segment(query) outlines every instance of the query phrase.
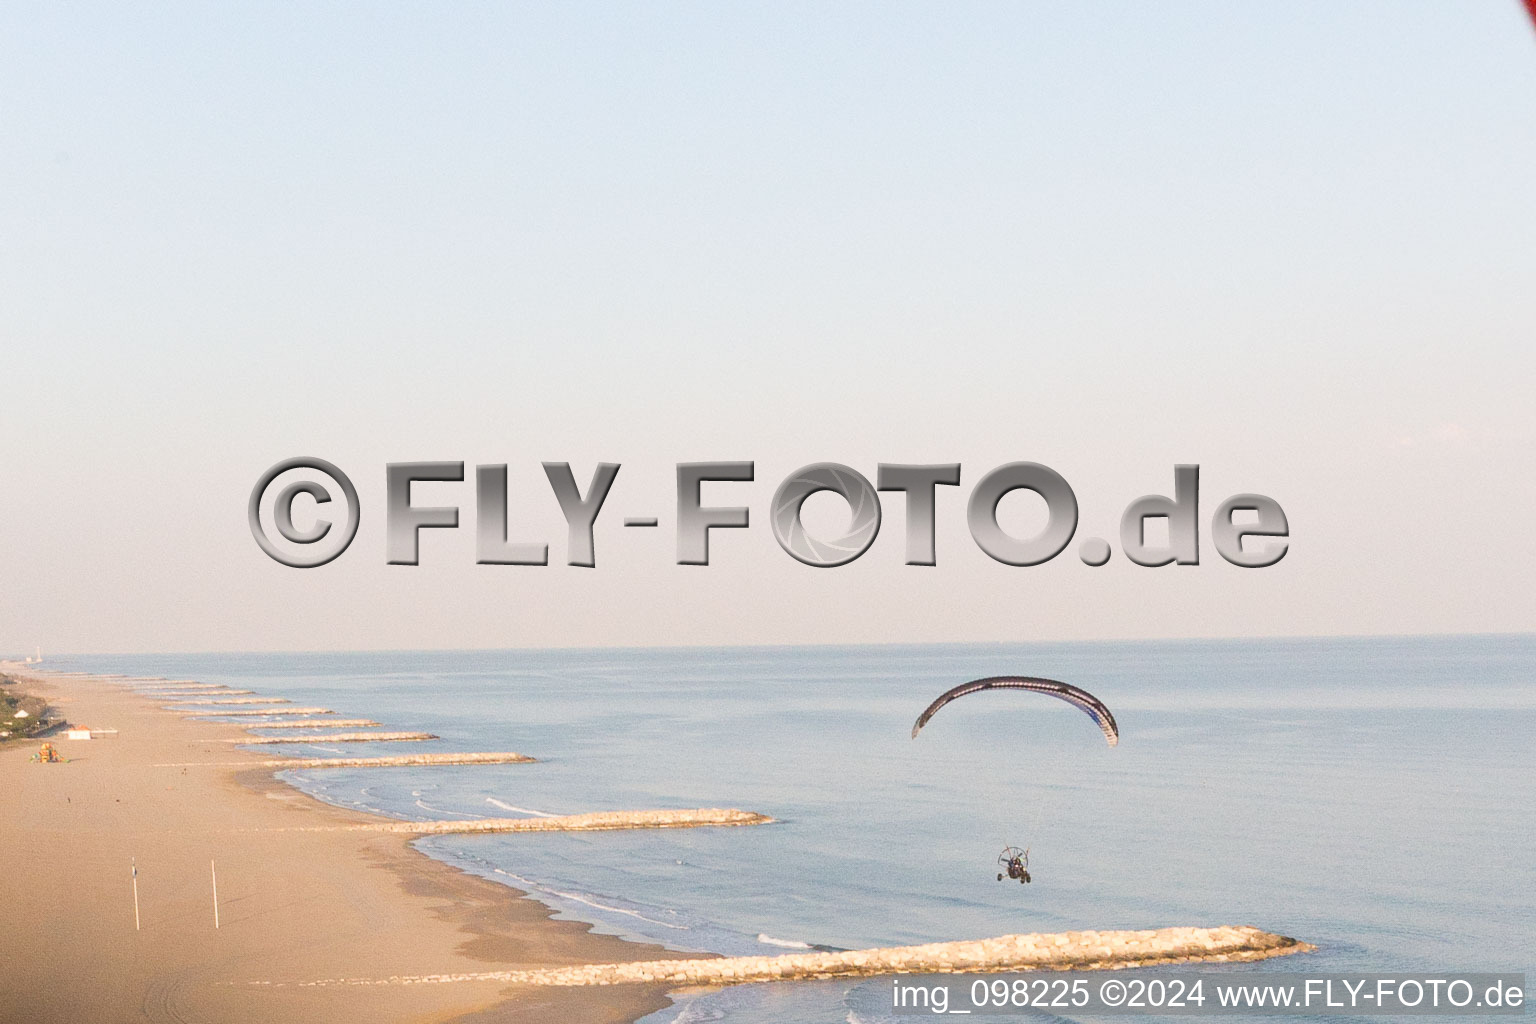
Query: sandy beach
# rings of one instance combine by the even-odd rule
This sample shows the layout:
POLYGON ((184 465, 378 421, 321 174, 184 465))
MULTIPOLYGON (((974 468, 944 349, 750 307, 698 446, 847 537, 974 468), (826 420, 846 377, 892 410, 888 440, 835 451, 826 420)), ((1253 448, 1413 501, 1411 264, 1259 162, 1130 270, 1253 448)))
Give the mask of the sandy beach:
POLYGON ((1237 962, 1315 951, 1307 942, 1243 925, 1021 933, 902 946, 723 957, 670 952, 659 946, 592 934, 585 924, 552 921, 550 911, 524 894, 430 859, 408 845, 418 835, 464 833, 530 833, 771 825, 769 815, 728 807, 611 810, 536 817, 406 821, 338 809, 273 778, 285 767, 518 763, 533 759, 512 750, 361 757, 250 759, 242 725, 208 722, 166 709, 122 677, 46 676, 9 663, 0 666, 91 739, 51 735, 67 761, 34 764, 37 740, 0 747, 0 808, 9 823, 0 850, 10 866, 2 896, 16 924, 17 967, 0 972, 0 1004, 38 1020, 263 1021, 631 1021, 667 1004, 667 991, 818 978, 963 971, 1110 969, 1188 962, 1237 962))
POLYGON ((409 848, 410 836, 314 826, 360 824, 377 820, 323 804, 272 778, 272 770, 241 766, 251 758, 233 742, 246 734, 234 725, 188 720, 108 679, 36 676, 13 664, 2 668, 76 725, 119 730, 114 737, 75 742, 55 739, 68 764, 31 764, 38 742, 0 745, 0 863, 5 864, 6 958, 0 977, 0 1002, 8 1019, 46 1021, 304 1022, 373 1021, 631 1021, 667 1004, 663 986, 519 989, 498 981, 338 989, 296 986, 311 978, 483 972, 673 958, 664 948, 592 934, 584 924, 551 920, 549 909, 505 886, 465 874, 409 848), (214 928, 210 861, 216 864, 221 920, 214 928), (141 928, 135 931, 131 865, 137 864, 141 928), (228 767, 155 767, 180 762, 217 762, 228 767))

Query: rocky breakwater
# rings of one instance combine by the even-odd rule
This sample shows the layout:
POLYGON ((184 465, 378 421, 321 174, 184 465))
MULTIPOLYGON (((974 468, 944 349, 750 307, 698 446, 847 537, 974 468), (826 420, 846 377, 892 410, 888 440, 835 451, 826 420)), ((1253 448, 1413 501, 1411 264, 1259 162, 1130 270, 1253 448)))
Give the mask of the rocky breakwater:
POLYGON ((315 719, 301 718, 296 720, 254 723, 248 724, 248 729, 304 729, 327 728, 357 728, 378 727, 382 723, 369 719, 315 719))
POLYGON ((329 733, 295 736, 254 736, 231 739, 227 742, 244 745, 255 744, 280 744, 330 742, 391 742, 436 740, 438 736, 425 732, 355 732, 329 733))
POLYGON ((178 690, 145 690, 135 691, 141 696, 156 700, 172 700, 185 698, 226 697, 230 696, 253 695, 255 691, 230 689, 200 690, 177 689, 178 690))
POLYGON ((170 709, 181 710, 191 707, 197 707, 221 705, 291 704, 290 699, 278 697, 231 697, 227 698, 209 697, 211 698, 177 702, 166 706, 170 709))
POLYGON ((513 752, 467 752, 463 753, 439 753, 370 757, 296 758, 251 762, 262 767, 284 768, 377 767, 533 763, 535 758, 513 752))
POLYGON ((727 808, 593 812, 571 815, 522 818, 491 818, 443 821, 388 821, 349 826, 353 830, 382 831, 420 835, 523 832, 591 831, 707 827, 752 825, 771 823, 773 818, 759 813, 727 808))
POLYGON ((290 707, 283 708, 242 709, 228 710, 204 707, 195 709, 185 708, 173 708, 178 713, 202 717, 268 716, 285 715, 304 716, 335 713, 330 709, 321 707, 290 707))
POLYGON ((600 986, 626 984, 663 984, 678 987, 718 987, 757 982, 905 974, 982 973, 1060 970, 1103 970, 1179 963, 1251 961, 1315 950, 1311 944, 1246 926, 1178 927, 1139 931, 1087 931, 1006 935, 995 938, 887 948, 764 956, 627 962, 509 971, 407 976, 373 979, 336 979, 304 983, 309 985, 450 983, 459 981, 490 980, 529 986, 600 986))
POLYGON ((1247 926, 1210 928, 1180 927, 1143 931, 1090 931, 1009 935, 988 939, 830 953, 787 954, 779 956, 660 961, 558 968, 525 972, 522 983, 548 985, 600 985, 658 982, 688 986, 724 985, 765 981, 893 974, 1108 969, 1192 962, 1253 960, 1313 950, 1309 944, 1247 926))
MULTIPOLYGON (((280 769, 308 769, 334 767, 356 768, 449 765, 532 763, 536 758, 513 752, 465 752, 461 753, 437 753, 368 757, 348 757, 292 758, 244 761, 211 761, 160 763, 154 767, 167 768, 211 767, 218 768, 243 768, 256 767, 280 769)), ((370 828, 375 826, 365 825, 357 827, 370 828)))

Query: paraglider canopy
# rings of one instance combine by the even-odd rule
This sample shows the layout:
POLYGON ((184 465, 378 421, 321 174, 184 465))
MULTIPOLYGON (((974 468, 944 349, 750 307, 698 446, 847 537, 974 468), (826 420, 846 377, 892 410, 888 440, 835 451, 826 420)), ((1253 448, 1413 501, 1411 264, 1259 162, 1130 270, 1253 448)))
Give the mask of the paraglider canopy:
POLYGON ((1118 727, 1112 713, 1099 699, 1081 688, 1059 681, 1035 677, 1013 676, 995 676, 970 681, 950 689, 933 701, 916 720, 911 734, 914 739, 931 718, 946 704, 966 695, 992 689, 1013 689, 1045 694, 1068 702, 1090 716, 1103 732, 1109 746, 1117 746, 1119 738, 1118 727))

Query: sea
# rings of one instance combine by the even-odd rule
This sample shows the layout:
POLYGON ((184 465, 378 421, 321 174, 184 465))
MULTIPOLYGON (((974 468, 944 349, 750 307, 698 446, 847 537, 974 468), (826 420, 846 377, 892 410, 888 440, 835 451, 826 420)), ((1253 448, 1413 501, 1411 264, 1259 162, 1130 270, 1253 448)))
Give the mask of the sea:
MULTIPOLYGON (((415 841, 423 853, 523 891, 598 931, 684 950, 736 955, 910 944, 1040 931, 1246 924, 1313 942, 1316 954, 1198 970, 1212 972, 1536 971, 1536 635, 1066 643, 96 656, 50 658, 49 668, 218 682, 442 737, 414 744, 290 744, 260 749, 306 756, 354 756, 423 751, 515 750, 538 759, 525 765, 288 771, 279 777, 324 801, 408 820, 533 816, 644 808, 736 807, 773 816, 770 826, 657 831, 439 836, 415 841), (1122 741, 1112 749, 1088 716, 1053 698, 1010 690, 975 694, 948 705, 913 739, 913 720, 936 695, 963 680, 994 674, 1027 674, 1069 681, 1098 695, 1117 716, 1122 741), (1027 848, 1032 883, 997 880, 1001 850, 1027 848)), ((913 1020, 893 1013, 889 978, 752 985, 681 997, 644 1024, 865 1024, 913 1020)), ((1091 1020, 1059 1015, 970 1016, 970 1020, 1091 1020)))

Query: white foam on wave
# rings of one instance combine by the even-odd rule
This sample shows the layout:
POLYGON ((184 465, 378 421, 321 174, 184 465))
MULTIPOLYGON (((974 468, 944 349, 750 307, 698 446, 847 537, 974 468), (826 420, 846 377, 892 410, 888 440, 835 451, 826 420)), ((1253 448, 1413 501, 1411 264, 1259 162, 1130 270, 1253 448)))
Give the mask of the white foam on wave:
POLYGON ((338 806, 348 807, 384 817, 395 817, 391 813, 381 807, 375 806, 362 799, 354 799, 342 796, 337 796, 323 790, 310 790, 295 786, 301 791, 323 802, 338 806))
POLYGON ((601 911, 625 915, 649 923, 676 930, 689 930, 687 925, 677 924, 650 918, 635 910, 613 906, 597 902, 595 897, 563 891, 542 885, 507 870, 493 867, 493 872, 504 876, 529 889, 585 905, 601 911))
POLYGON ((782 948, 801 949, 812 949, 813 947, 808 943, 795 940, 779 939, 760 932, 757 936, 757 941, 763 944, 782 948))
POLYGON ((537 810, 518 807, 493 798, 487 797, 486 802, 501 809, 517 813, 525 814, 536 817, 554 817, 554 814, 537 810))
POLYGON ((723 1010, 706 1006, 701 1006, 696 1002, 688 1002, 683 1005, 679 1013, 672 1020, 672 1024, 695 1024, 695 1022, 718 1021, 726 1019, 726 1014, 723 1010))

